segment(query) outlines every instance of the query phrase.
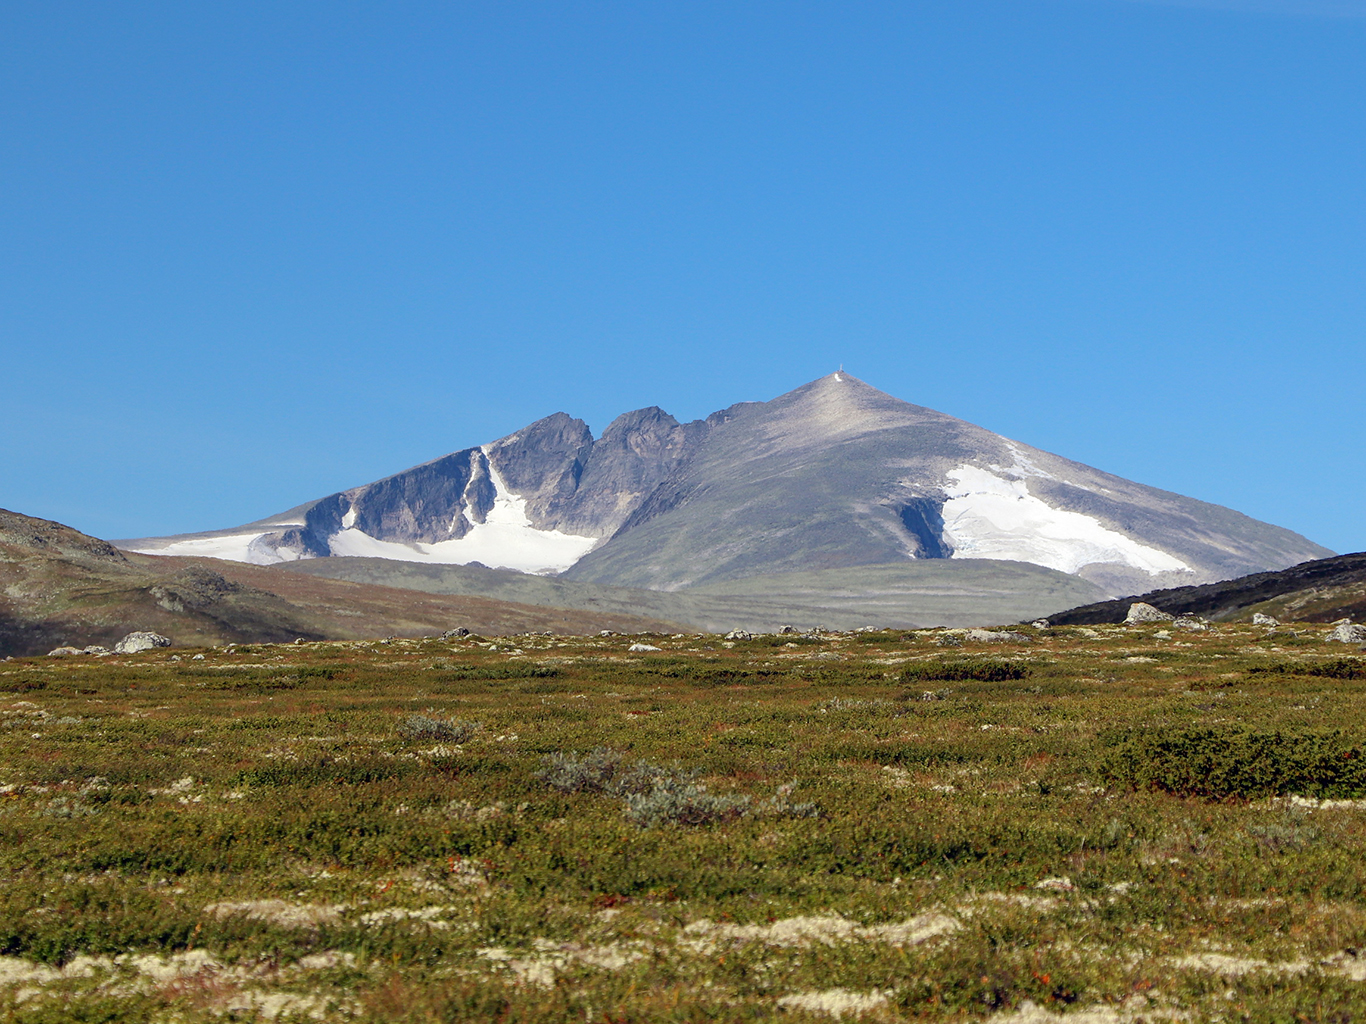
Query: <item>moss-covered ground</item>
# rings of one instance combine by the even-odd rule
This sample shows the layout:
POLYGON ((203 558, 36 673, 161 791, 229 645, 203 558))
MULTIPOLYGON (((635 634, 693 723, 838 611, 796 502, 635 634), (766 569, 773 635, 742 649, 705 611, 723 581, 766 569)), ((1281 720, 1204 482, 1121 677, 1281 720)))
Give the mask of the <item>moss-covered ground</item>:
POLYGON ((1146 1020, 1350 1021, 1366 1016, 1366 803, 1366 671, 1359 651, 1326 641, 1327 626, 1284 630, 1222 625, 1201 632, 1147 627, 1020 629, 1020 636, 988 644, 945 630, 762 637, 728 642, 717 636, 511 637, 161 650, 131 657, 14 660, 0 668, 0 1019, 25 1022, 266 1020, 505 1021, 957 1020, 1118 1022, 1146 1020), (605 762, 638 782, 601 784, 605 762))

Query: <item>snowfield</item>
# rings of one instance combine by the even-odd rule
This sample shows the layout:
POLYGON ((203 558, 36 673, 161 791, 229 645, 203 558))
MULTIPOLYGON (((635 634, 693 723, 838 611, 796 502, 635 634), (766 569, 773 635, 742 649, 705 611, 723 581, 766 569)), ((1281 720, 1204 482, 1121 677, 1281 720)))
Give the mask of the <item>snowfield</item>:
POLYGON ((278 551, 274 547, 256 542, 269 534, 262 532, 184 539, 161 545, 143 545, 126 549, 139 553, 169 556, 199 556, 262 565, 295 560, 299 557, 295 551, 278 551))
POLYGON ((953 558, 1001 559, 1028 562, 1073 574, 1089 563, 1116 563, 1136 568, 1153 575, 1173 571, 1192 571, 1186 563, 1163 551, 1138 542, 1083 514, 1054 508, 1029 492, 1026 475, 1046 475, 1028 465, 1009 469, 964 465, 946 474, 950 481, 943 489, 948 498, 943 509, 946 536, 954 548, 953 558))
POLYGON ((328 538, 332 555, 388 558, 398 560, 450 564, 465 564, 476 561, 495 568, 505 568, 540 574, 559 572, 574 564, 596 545, 597 538, 566 534, 556 530, 537 530, 526 513, 526 500, 510 491, 501 475, 489 461, 488 471, 496 492, 493 506, 482 523, 475 523, 463 537, 440 542, 408 544, 377 539, 348 524, 356 520, 352 511, 343 518, 344 529, 328 538))

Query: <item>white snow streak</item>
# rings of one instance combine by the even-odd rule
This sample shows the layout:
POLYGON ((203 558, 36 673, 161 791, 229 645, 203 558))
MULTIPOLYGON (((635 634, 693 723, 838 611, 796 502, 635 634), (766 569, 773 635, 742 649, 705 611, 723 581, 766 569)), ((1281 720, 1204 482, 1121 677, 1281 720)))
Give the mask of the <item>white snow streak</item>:
POLYGON ((572 565, 590 551, 597 542, 596 538, 567 534, 554 530, 537 530, 526 513, 527 501, 511 491, 490 461, 488 469, 497 496, 483 523, 475 523, 463 537, 440 542, 407 544, 376 539, 353 527, 346 528, 328 539, 332 555, 376 557, 407 561, 448 564, 465 564, 475 561, 491 566, 535 573, 558 572, 572 565))
POLYGON ((954 548, 954 558, 1002 559, 1030 562, 1071 574, 1093 563, 1119 563, 1153 574, 1190 569, 1184 562, 1163 551, 1140 543, 1083 514, 1054 508, 1029 492, 1025 475, 1046 475, 1028 465, 1007 469, 965 465, 947 473, 951 482, 943 488, 949 499, 943 509, 946 536, 954 548))

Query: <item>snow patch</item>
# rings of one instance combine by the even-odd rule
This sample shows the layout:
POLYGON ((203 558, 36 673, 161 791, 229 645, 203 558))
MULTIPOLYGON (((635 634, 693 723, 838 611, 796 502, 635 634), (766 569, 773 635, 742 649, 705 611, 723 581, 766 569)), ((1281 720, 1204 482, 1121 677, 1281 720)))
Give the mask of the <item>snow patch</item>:
POLYGON ((269 564, 286 560, 285 556, 261 545, 254 546, 254 542, 267 535, 261 532, 188 539, 175 541, 165 544, 130 547, 126 549, 137 553, 168 556, 199 556, 255 564, 269 564))
POLYGON ((567 534, 557 530, 537 530, 528 517, 526 499, 510 491, 500 473, 488 462, 489 477, 495 489, 495 502, 482 523, 475 523, 463 537, 434 543, 405 543, 376 539, 343 521, 344 529, 328 538, 331 554, 341 556, 377 557, 406 561, 446 564, 463 564, 478 561, 486 565, 542 574, 562 571, 577 562, 597 544, 597 538, 567 534))
POLYGON ((1029 492, 1026 476, 1049 476, 1016 453, 1017 465, 1010 468, 964 465, 947 473, 950 482, 943 489, 948 498, 943 509, 946 536, 954 548, 953 558, 1001 559, 1029 562, 1072 574, 1093 563, 1117 563, 1139 569, 1151 575, 1172 571, 1192 571, 1186 563, 1163 551, 1140 543, 1084 514, 1054 508, 1029 492))

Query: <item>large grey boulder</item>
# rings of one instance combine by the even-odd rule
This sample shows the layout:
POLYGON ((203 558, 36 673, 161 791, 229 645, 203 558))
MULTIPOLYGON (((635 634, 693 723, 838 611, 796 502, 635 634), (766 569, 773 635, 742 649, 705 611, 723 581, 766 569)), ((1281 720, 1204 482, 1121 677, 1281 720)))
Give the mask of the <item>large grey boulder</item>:
POLYGON ((1134 602, 1130 607, 1124 623, 1128 625, 1164 622, 1169 622, 1173 620, 1173 616, 1164 612, 1150 604, 1143 602, 1134 602))
POLYGON ((1350 619, 1344 619, 1334 623, 1335 629, 1326 637, 1329 641, 1349 643, 1366 643, 1366 626, 1352 623, 1350 619))
POLYGON ((1280 625, 1279 620, 1273 617, 1257 611, 1252 618, 1252 624, 1260 626, 1274 627, 1280 625))
POLYGON ((171 639, 156 633, 145 631, 136 631, 126 635, 115 645, 114 653, 119 654, 139 653, 150 649, 168 647, 172 645, 171 639))

